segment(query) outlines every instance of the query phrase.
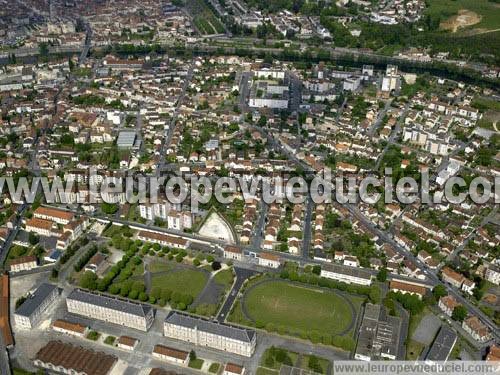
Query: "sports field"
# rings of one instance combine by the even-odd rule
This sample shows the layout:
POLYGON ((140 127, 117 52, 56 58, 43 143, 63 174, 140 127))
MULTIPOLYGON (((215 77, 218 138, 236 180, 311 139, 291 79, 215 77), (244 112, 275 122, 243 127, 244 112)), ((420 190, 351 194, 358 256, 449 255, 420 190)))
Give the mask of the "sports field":
POLYGON ((495 30, 500 28, 500 8, 499 3, 487 0, 433 0, 428 2, 429 6, 424 13, 433 15, 440 14, 443 20, 448 20, 448 23, 444 22, 443 26, 453 22, 457 24, 456 26, 467 27, 472 27, 480 32, 483 31, 495 30), (460 25, 460 17, 455 17, 463 14, 463 23, 460 25), (477 19, 473 20, 474 13, 477 19), (471 19, 470 25, 466 22, 471 19))
POLYGON ((183 270, 175 270, 165 274, 153 275, 152 280, 152 287, 159 287, 163 289, 171 290, 173 292, 177 292, 190 295, 195 299, 203 289, 208 279, 207 275, 204 272, 190 269, 185 269, 183 270))
POLYGON ((248 290, 243 302, 247 313, 254 321, 286 327, 293 330, 308 331, 314 330, 320 332, 331 334, 342 334, 349 330, 355 318, 351 306, 346 298, 334 292, 315 289, 278 281, 270 281, 259 284, 248 290))

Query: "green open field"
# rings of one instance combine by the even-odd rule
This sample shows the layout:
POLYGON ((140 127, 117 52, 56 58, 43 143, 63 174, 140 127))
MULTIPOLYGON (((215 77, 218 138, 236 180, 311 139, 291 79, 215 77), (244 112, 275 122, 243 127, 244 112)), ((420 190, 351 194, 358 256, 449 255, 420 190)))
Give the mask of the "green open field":
POLYGON ((204 272, 190 269, 183 269, 181 270, 175 271, 165 274, 157 275, 153 275, 152 280, 152 287, 160 287, 160 288, 191 295, 195 299, 203 289, 208 279, 207 275, 204 272))
POLYGON ((413 340, 410 340, 407 345, 406 359, 409 360, 417 360, 425 347, 425 345, 420 343, 413 340))
POLYGON ((200 33, 204 35, 208 35, 220 33, 224 33, 224 27, 220 21, 204 0, 189 0, 186 2, 186 6, 189 12, 193 17, 194 23, 200 32, 200 33))
POLYGON ((226 269, 218 272, 214 277, 215 282, 225 287, 225 289, 229 289, 232 286, 234 278, 233 273, 231 269, 226 269))
POLYGON ((256 286, 250 289, 245 296, 244 304, 248 313, 252 319, 266 324, 270 323, 281 326, 285 326, 291 329, 306 331, 314 330, 331 334, 339 334, 346 330, 355 318, 352 314, 350 305, 344 298, 332 292, 298 286, 284 282, 270 281, 256 286))
POLYGON ((481 18, 480 22, 470 27, 477 29, 494 30, 500 28, 500 4, 493 1, 483 0, 432 0, 428 2, 428 7, 425 12, 431 15, 440 15, 442 19, 446 19, 458 13, 458 11, 463 9, 471 11, 479 15, 481 18))

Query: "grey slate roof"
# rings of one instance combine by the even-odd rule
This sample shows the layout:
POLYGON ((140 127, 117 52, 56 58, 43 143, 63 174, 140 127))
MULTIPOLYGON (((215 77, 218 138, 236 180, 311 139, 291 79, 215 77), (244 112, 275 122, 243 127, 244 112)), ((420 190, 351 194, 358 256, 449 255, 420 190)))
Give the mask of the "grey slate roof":
POLYGON ((171 324, 188 328, 193 329, 196 327, 200 331, 206 332, 249 343, 252 342, 255 335, 255 331, 236 327, 221 323, 207 320, 173 311, 172 311, 166 316, 165 323, 171 324))
POLYGON ((141 317, 145 317, 153 308, 147 305, 101 294, 93 293, 77 288, 72 291, 68 296, 67 299, 80 301, 82 302, 104 307, 114 310, 124 312, 141 317))
POLYGON ((117 146, 120 147, 132 147, 136 138, 136 133, 133 131, 121 131, 119 134, 117 141, 117 146))
POLYGON ((20 307, 16 310, 15 314, 22 316, 30 317, 33 312, 37 310, 37 309, 50 294, 52 294, 55 289, 57 289, 57 286, 47 283, 43 283, 35 291, 32 296, 28 297, 20 307))
POLYGON ((425 358, 426 360, 433 361, 446 361, 451 353, 452 350, 457 339, 457 334, 451 329, 445 326, 442 326, 435 340, 425 358))
POLYGON ((376 305, 367 303, 365 309, 362 322, 359 328, 359 332, 357 345, 355 353, 375 359, 380 358, 382 354, 397 357, 401 331, 401 318, 387 315, 385 308, 380 305, 376 305))

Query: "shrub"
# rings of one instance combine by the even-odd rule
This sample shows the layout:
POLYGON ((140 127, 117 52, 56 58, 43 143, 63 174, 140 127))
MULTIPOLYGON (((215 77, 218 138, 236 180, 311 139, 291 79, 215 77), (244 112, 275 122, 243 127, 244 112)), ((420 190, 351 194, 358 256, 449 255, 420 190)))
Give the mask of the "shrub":
POLYGON ((98 332, 94 331, 90 331, 87 335, 87 339, 94 341, 97 341, 99 337, 100 336, 98 332))
POLYGON ((113 345, 116 339, 114 336, 107 336, 105 340, 104 339, 104 343, 109 345, 113 345))
POLYGON ((139 294, 140 293, 136 290, 131 290, 129 294, 128 295, 129 298, 133 299, 137 299, 139 294))

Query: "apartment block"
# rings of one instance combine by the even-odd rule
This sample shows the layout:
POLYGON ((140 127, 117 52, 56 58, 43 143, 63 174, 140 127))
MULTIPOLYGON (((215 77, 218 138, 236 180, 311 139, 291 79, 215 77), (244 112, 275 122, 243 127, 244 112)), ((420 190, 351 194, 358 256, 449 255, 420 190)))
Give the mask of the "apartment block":
POLYGON ((143 331, 148 331, 153 322, 155 314, 155 310, 151 307, 147 305, 101 294, 88 292, 81 289, 74 289, 69 295, 66 300, 68 312, 107 322, 132 328, 143 331))
POLYGON ((349 284, 353 283, 361 285, 371 285, 372 281, 372 278, 370 273, 364 270, 350 267, 342 266, 335 264, 326 264, 321 271, 321 277, 323 277, 335 280, 349 284))
POLYGON ((164 323, 164 336, 192 343, 198 346, 203 346, 240 355, 246 357, 250 357, 254 352, 256 344, 256 335, 255 331, 232 326, 225 324, 199 318, 173 311, 171 311, 167 316, 164 323))
POLYGON ((46 283, 42 283, 34 293, 30 294, 26 300, 22 304, 15 312, 14 315, 16 326, 20 328, 30 329, 35 327, 39 323, 42 314, 57 298, 59 294, 59 289, 54 285, 46 283))

